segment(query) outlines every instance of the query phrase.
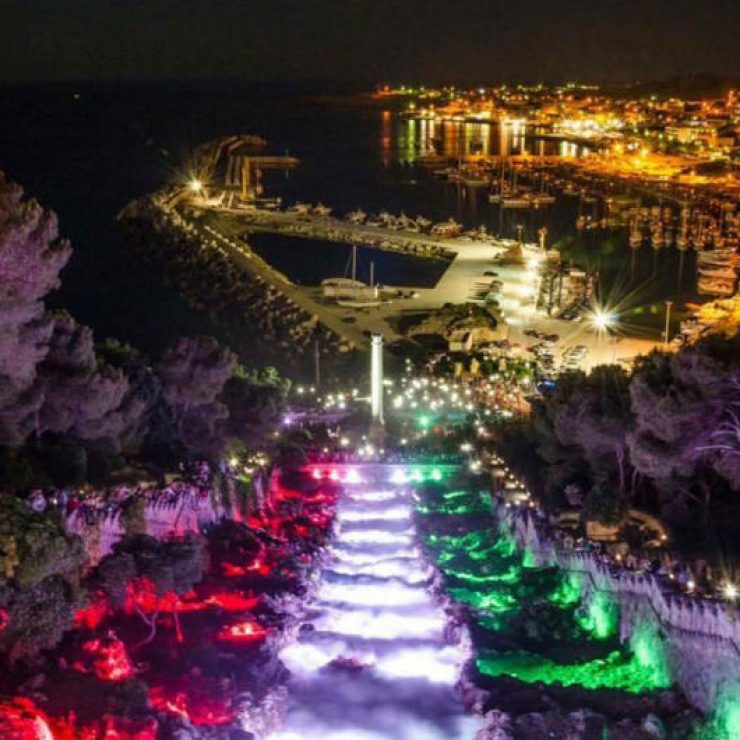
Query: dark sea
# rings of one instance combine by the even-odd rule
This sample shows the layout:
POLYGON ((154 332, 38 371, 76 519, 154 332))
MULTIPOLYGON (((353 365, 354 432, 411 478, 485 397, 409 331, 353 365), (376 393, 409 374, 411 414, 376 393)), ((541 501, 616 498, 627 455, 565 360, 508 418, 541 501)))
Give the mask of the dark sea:
MULTIPOLYGON (((433 178, 428 171, 413 164, 414 157, 429 146, 428 122, 411 121, 379 107, 343 104, 322 95, 355 92, 320 86, 233 84, 140 84, 0 86, 0 168, 40 202, 58 212, 62 234, 71 240, 75 254, 63 274, 63 285, 48 301, 52 307, 66 307, 77 319, 92 326, 97 337, 116 336, 155 356, 176 334, 223 334, 206 316, 194 310, 165 281, 160 269, 138 258, 115 223, 116 215, 129 201, 184 173, 193 147, 204 140, 233 133, 252 133, 267 138, 269 153, 298 155, 302 164, 292 172, 272 171, 265 174, 266 191, 290 201, 322 202, 341 214, 359 207, 370 213, 386 210, 442 220, 451 216, 471 227, 482 224, 506 236, 515 236, 517 222, 524 226, 524 237, 535 241, 538 227, 547 226, 549 244, 560 243, 566 259, 600 271, 603 295, 628 296, 630 319, 657 329, 665 298, 691 300, 694 269, 691 253, 681 263, 673 247, 655 253, 645 246, 635 254, 628 249, 626 232, 576 232, 577 199, 563 197, 547 210, 501 213, 487 201, 483 190, 471 191, 433 178)), ((328 246, 294 248, 273 241, 268 247, 280 260, 290 248, 292 277, 312 283, 326 273, 343 274, 347 263, 347 250, 328 246), (316 273, 316 257, 321 253, 322 274, 316 273)), ((392 255, 376 252, 373 258, 378 279, 389 284, 409 284, 409 266, 392 255)), ((510 144, 488 124, 461 128, 466 147, 485 138, 488 152, 510 144)), ((367 271, 371 255, 362 254, 361 271, 367 271)))

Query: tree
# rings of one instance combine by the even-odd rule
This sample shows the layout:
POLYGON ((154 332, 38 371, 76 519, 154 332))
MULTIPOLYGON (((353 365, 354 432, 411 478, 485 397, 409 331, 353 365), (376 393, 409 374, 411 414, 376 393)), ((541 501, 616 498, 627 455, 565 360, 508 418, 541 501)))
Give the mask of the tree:
POLYGON ((606 482, 596 482, 586 495, 583 506, 583 517, 587 520, 595 520, 606 525, 616 525, 622 522, 627 512, 623 498, 616 495, 613 488, 606 482))
POLYGON ((162 383, 152 367, 138 351, 129 345, 121 343, 113 339, 109 339, 98 346, 98 352, 103 359, 112 366, 124 372, 128 379, 128 386, 117 412, 120 416, 121 422, 119 445, 125 455, 135 455, 157 443, 151 436, 159 433, 169 414, 163 395, 162 383))
POLYGON ((228 350, 222 347, 212 337, 179 338, 165 353, 157 367, 157 372, 162 382, 164 399, 172 410, 174 423, 174 439, 185 447, 189 452, 197 454, 210 454, 220 451, 224 441, 218 433, 220 424, 228 417, 228 409, 219 399, 226 383, 233 373, 236 363, 236 356, 228 350))
POLYGON ((228 418, 225 424, 226 432, 228 436, 241 442, 249 447, 258 443, 264 435, 265 429, 274 425, 280 416, 290 387, 290 381, 281 377, 273 367, 247 370, 239 364, 224 387, 221 399, 228 409, 228 418))
POLYGON ((738 403, 737 368, 740 361, 740 340, 714 338, 686 348, 672 355, 654 352, 643 359, 636 369, 630 388, 635 427, 628 440, 633 462, 638 471, 651 478, 665 498, 689 499, 699 504, 707 516, 713 493, 722 477, 736 485, 733 449, 723 449, 722 441, 731 430, 732 416, 738 403))
POLYGON ((629 376, 617 365, 594 367, 589 375, 579 373, 578 381, 572 388, 568 402, 561 407, 556 423, 558 433, 562 441, 570 439, 582 450, 584 459, 589 465, 592 481, 615 481, 622 499, 626 494, 626 482, 629 464, 627 442, 627 432, 632 419, 629 390, 629 376))
POLYGON ((142 644, 151 642, 156 634, 158 616, 162 610, 172 610, 179 634, 179 621, 177 615, 178 597, 187 592, 202 579, 204 568, 204 554, 201 541, 194 537, 161 541, 147 535, 126 535, 115 547, 113 553, 105 557, 98 566, 97 573, 99 584, 114 606, 125 607, 137 614, 150 629, 142 644))
POLYGON ((44 388, 44 400, 39 410, 37 428, 38 433, 67 434, 83 441, 107 441, 112 447, 117 448, 123 426, 119 408, 128 390, 128 382, 123 372, 99 360, 95 353, 91 328, 78 324, 68 313, 60 312, 53 316, 53 330, 47 355, 39 367, 39 376, 44 388))
POLYGON ((627 434, 631 421, 629 378, 619 366, 601 366, 593 369, 588 375, 580 371, 566 373, 560 376, 554 389, 533 405, 530 428, 536 443, 537 454, 545 463, 544 477, 546 492, 560 499, 569 485, 587 491, 595 485, 599 485, 599 499, 612 495, 614 507, 620 501, 624 504, 627 494, 627 483, 630 467, 627 440, 627 434))
POLYGON ((23 500, 11 495, 0 495, 0 568, 8 578, 21 586, 31 586, 53 575, 63 576, 73 581, 77 579, 77 573, 86 557, 82 541, 79 537, 67 535, 58 517, 52 512, 39 513, 33 510, 23 500), (17 563, 9 570, 6 560, 9 556, 17 563))
POLYGON ((33 200, 24 200, 22 188, 8 181, 0 171, 0 443, 18 447, 33 429, 34 419, 42 399, 41 390, 37 383, 37 365, 45 358, 53 326, 44 314, 43 298, 59 284, 59 274, 71 255, 71 249, 67 241, 58 239, 57 219, 54 213, 44 210, 33 200))
POLYGON ((566 373, 559 378, 555 388, 538 401, 533 404, 531 418, 531 429, 535 442, 537 455, 545 464, 543 479, 545 493, 555 501, 567 485, 573 483, 586 485, 589 471, 584 463, 583 453, 564 421, 568 414, 571 400, 584 377, 583 373, 566 373))
POLYGON ((0 608, 8 618, 4 628, 0 632, 0 644, 12 660, 55 645, 71 625, 78 598, 77 580, 79 571, 86 558, 81 539, 66 535, 60 522, 53 514, 36 512, 15 496, 3 494, 0 498, 0 608))
POLYGON ((9 448, 0 448, 0 481, 2 481, 3 489, 9 493, 20 495, 35 488, 46 488, 51 486, 52 482, 36 460, 32 459, 25 451, 9 448))
POLYGON ((79 605, 78 594, 72 584, 60 575, 53 575, 28 585, 23 585, 0 578, 0 607, 7 615, 7 624, 0 634, 0 645, 7 654, 11 663, 22 656, 35 654, 44 649, 54 647, 61 639, 65 631, 71 628, 76 609, 79 605))

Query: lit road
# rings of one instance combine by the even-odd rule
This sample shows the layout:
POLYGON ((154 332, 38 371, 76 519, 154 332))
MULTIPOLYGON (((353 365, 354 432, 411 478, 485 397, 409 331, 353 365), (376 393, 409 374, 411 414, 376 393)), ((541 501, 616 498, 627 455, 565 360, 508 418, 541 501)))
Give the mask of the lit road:
MULTIPOLYGON (((312 605, 298 641, 283 649, 280 657, 293 674, 289 684, 290 704, 283 728, 269 737, 276 740, 473 740, 479 721, 466 714, 454 688, 467 653, 460 645, 449 641, 446 615, 427 590, 431 574, 418 553, 411 514, 415 503, 403 467, 378 465, 331 469, 347 484, 338 508, 337 536, 322 574, 317 601, 312 605)), ((439 472, 415 470, 413 478, 439 476, 439 472)))

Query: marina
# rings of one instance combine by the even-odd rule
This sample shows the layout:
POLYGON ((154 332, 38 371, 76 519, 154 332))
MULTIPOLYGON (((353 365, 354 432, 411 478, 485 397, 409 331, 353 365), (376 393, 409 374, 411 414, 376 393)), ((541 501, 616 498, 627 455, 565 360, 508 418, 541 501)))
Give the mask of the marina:
MULTIPOLYGON (((383 291, 389 300, 381 304, 351 305, 328 302, 314 289, 296 285, 272 269, 261 269, 261 274, 271 276, 273 283, 329 326, 353 347, 366 348, 370 333, 383 334, 391 344, 404 339, 395 328, 395 322, 406 313, 438 310, 447 303, 480 302, 479 297, 496 288, 496 312, 508 328, 510 342, 524 342, 527 330, 558 335, 564 348, 577 345, 589 348, 586 366, 622 359, 629 359, 653 346, 654 342, 636 337, 625 337, 609 342, 588 322, 574 322, 567 318, 556 318, 536 309, 536 302, 545 254, 539 245, 522 243, 479 234, 443 237, 411 232, 398 233, 382 226, 356 224, 327 216, 274 210, 264 211, 250 209, 244 216, 236 209, 218 209, 208 211, 209 222, 204 226, 211 238, 212 246, 237 255, 253 255, 246 242, 250 233, 275 229, 280 233, 314 240, 322 238, 351 244, 368 243, 414 254, 452 257, 447 268, 434 287, 408 290, 407 286, 384 286, 383 291)), ((254 268, 256 260, 246 262, 254 268)))

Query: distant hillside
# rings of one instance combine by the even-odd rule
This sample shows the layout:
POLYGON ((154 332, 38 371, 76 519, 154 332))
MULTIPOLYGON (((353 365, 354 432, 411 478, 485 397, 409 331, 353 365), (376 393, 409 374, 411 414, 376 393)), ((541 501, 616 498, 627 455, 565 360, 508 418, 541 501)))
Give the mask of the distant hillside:
POLYGON ((706 73, 698 73, 687 76, 675 77, 664 80, 640 81, 626 85, 614 86, 607 85, 603 87, 603 92, 616 97, 637 97, 654 94, 663 97, 699 98, 704 97, 717 97, 724 96, 732 89, 740 89, 740 76, 722 76, 706 73))

